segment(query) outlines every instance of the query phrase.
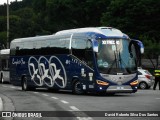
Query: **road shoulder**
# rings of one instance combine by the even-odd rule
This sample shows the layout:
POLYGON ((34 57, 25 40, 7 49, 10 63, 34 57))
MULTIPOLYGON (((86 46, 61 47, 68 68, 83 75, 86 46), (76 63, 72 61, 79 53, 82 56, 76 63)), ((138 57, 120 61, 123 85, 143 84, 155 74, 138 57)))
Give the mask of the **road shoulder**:
POLYGON ((3 111, 3 102, 1 96, 0 99, 0 111, 3 111))

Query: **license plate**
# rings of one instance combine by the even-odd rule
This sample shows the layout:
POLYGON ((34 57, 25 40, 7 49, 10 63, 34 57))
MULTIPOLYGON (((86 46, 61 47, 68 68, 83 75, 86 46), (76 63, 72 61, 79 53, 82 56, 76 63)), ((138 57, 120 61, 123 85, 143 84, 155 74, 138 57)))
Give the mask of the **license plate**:
POLYGON ((119 86, 118 85, 117 90, 121 90, 125 88, 121 86, 119 86))

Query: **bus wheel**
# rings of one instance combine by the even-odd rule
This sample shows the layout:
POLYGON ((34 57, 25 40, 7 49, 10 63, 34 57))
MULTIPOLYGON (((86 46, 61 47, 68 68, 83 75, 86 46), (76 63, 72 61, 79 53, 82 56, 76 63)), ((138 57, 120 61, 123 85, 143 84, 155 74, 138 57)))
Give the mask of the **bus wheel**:
POLYGON ((4 82, 3 75, 4 74, 1 74, 0 83, 3 83, 4 82))
POLYGON ((3 75, 1 79, 2 83, 4 83, 4 80, 3 75))
POLYGON ((27 78, 25 77, 23 77, 22 82, 22 90, 25 91, 29 90, 27 82, 27 78))
POLYGON ((84 93, 84 90, 83 92, 81 84, 79 80, 76 80, 73 84, 73 92, 74 94, 78 94, 79 95, 84 93))

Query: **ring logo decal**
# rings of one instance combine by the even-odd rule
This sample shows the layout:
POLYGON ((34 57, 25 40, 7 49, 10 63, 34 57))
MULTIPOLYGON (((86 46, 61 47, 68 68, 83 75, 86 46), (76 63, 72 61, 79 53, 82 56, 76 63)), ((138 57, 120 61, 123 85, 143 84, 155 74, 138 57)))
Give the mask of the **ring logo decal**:
POLYGON ((28 65, 29 73, 31 77, 31 80, 35 82, 34 83, 38 86, 47 85, 49 87, 53 87, 55 83, 58 87, 62 88, 65 88, 67 83, 67 78, 65 69, 61 61, 55 56, 51 56, 49 59, 49 60, 45 57, 43 56, 39 57, 38 61, 35 57, 31 56, 28 61, 28 65))

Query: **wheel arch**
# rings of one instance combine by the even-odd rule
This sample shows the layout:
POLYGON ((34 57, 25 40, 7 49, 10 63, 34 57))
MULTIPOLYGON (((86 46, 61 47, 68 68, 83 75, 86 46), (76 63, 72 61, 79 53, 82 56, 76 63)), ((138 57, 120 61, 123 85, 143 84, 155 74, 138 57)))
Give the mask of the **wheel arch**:
POLYGON ((74 83, 79 80, 81 80, 77 77, 79 76, 73 76, 71 83, 73 88, 74 83))
POLYGON ((1 77, 0 79, 4 78, 3 77, 3 72, 1 70, 0 76, 1 74, 0 78, 1 77))
POLYGON ((80 95, 85 93, 85 92, 82 87, 81 84, 82 86, 81 79, 80 80, 78 76, 74 76, 72 79, 72 90, 73 94, 75 94, 80 95), (80 86, 81 86, 78 91, 74 88, 78 88, 76 87, 77 85, 78 82, 80 86))
POLYGON ((26 74, 23 74, 21 77, 21 85, 22 85, 24 78, 25 76, 26 78, 26 74))
POLYGON ((1 70, 0 77, 0 83, 2 83, 3 73, 1 70))

